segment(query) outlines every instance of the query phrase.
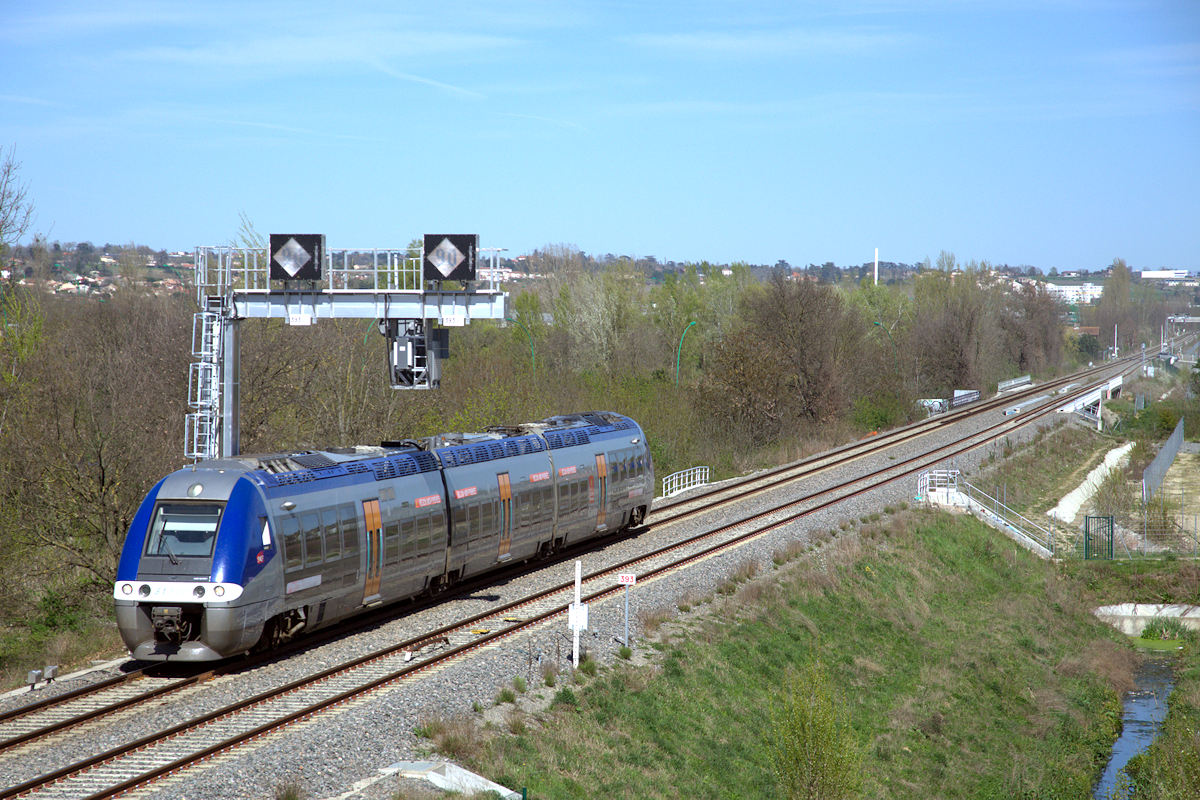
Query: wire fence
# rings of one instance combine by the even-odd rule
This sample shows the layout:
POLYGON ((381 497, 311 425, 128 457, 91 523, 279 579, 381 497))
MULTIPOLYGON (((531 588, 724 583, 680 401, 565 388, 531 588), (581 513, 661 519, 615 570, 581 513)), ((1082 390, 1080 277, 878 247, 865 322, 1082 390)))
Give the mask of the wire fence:
POLYGON ((1144 470, 1142 480, 1142 504, 1148 503, 1159 489, 1168 470, 1174 462, 1183 442, 1184 434, 1184 419, 1181 417, 1173 432, 1168 438, 1153 461, 1144 470))

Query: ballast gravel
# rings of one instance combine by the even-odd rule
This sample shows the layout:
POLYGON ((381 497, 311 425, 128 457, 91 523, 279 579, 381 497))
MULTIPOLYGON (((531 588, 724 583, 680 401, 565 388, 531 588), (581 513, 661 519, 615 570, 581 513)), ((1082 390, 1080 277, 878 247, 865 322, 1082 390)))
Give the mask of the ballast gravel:
MULTIPOLYGON (((547 703, 555 690, 544 687, 541 670, 557 666, 560 686, 570 680, 571 639, 564 618, 475 651, 443 667, 417 674, 326 714, 295 724, 128 796, 157 800, 273 798, 282 787, 295 786, 303 797, 366 800, 411 796, 441 797, 440 791, 379 773, 394 762, 444 757, 430 754, 431 743, 413 732, 427 720, 461 717, 500 717, 494 709, 498 694, 520 675, 530 689, 517 700, 524 707, 547 703)), ((98 753, 242 698, 409 637, 530 592, 574 579, 574 565, 569 562, 546 567, 429 609, 402 616, 366 632, 305 651, 291 658, 211 681, 195 689, 135 708, 117 721, 94 725, 82 732, 62 736, 57 746, 0 754, 0 771, 9 786, 78 760, 84 753, 98 753)), ((813 535, 829 531, 855 536, 859 521, 914 500, 918 478, 914 473, 783 525, 743 545, 699 561, 669 576, 637 583, 630 592, 629 630, 636 662, 647 657, 639 615, 652 610, 673 616, 687 599, 706 598, 749 561, 761 576, 773 570, 773 555, 793 542, 807 543, 813 535)), ((785 500, 846 481, 868 469, 858 464, 831 468, 794 486, 747 498, 704 516, 704 520, 653 528, 632 539, 616 542, 582 556, 584 574, 663 545, 776 505, 785 500)), ((617 593, 590 605, 589 625, 582 642, 589 656, 604 666, 616 661, 625 629, 623 594, 617 593)), ((1002 416, 997 412, 946 427, 868 460, 873 468, 896 463, 996 423, 1002 416)), ((982 461, 1007 446, 1019 446, 1055 420, 1053 414, 968 453, 935 465, 973 475, 982 461)), ((0 711, 22 703, 21 697, 0 697, 0 711)), ((655 509, 687 500, 687 494, 654 504, 655 509)), ((79 680, 96 680, 107 675, 99 671, 79 680)), ((60 680, 54 691, 74 689, 60 680)))

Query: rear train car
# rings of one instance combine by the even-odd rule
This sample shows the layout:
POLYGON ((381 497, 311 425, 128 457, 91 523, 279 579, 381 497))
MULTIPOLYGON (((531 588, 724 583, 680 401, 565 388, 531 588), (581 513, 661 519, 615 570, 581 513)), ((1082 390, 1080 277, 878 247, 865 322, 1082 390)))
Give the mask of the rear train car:
POLYGON ((564 546, 643 523, 654 493, 654 470, 643 432, 634 420, 608 411, 564 416, 473 434, 450 434, 363 447, 204 461, 166 476, 145 498, 126 537, 114 589, 118 627, 133 657, 143 660, 209 661, 280 643, 302 633, 331 625, 368 607, 443 589, 466 576, 487 572, 506 562, 544 556, 564 546))

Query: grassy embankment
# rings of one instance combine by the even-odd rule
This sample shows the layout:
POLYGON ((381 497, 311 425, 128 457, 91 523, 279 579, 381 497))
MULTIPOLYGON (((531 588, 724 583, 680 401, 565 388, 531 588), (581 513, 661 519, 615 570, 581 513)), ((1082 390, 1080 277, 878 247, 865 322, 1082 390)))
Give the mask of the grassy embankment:
POLYGON ((770 754, 771 714, 791 671, 818 658, 839 690, 863 755, 863 797, 1087 797, 1118 731, 1121 690, 1130 687, 1134 656, 1118 635, 1090 615, 1091 602, 1080 581, 1035 558, 968 518, 906 513, 825 545, 819 555, 779 554, 780 570, 755 581, 720 588, 700 614, 661 629, 654 646, 661 652, 654 666, 619 665, 561 691, 550 711, 474 738, 458 735, 452 749, 473 767, 508 786, 529 787, 532 797, 777 797, 770 754))

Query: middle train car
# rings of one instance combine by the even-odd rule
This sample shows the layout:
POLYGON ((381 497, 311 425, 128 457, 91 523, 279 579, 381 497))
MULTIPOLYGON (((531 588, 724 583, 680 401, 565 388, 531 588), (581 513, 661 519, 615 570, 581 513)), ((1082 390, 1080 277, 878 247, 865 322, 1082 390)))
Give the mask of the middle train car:
POLYGON ((121 633, 136 658, 203 661, 235 654, 261 640, 268 645, 334 623, 366 607, 434 591, 512 560, 525 560, 576 542, 643 522, 654 494, 653 466, 643 432, 633 419, 609 412, 561 416, 478 434, 448 434, 372 447, 226 459, 197 464, 166 477, 146 500, 128 536, 114 591, 121 633), (153 551, 172 534, 148 520, 175 516, 182 531, 197 525, 186 515, 198 508, 219 521, 209 560, 202 563, 178 543, 164 554, 153 551), (178 581, 230 583, 228 599, 188 597, 178 581), (212 486, 197 498, 194 486, 212 486), (231 567, 243 563, 240 575, 231 567))

